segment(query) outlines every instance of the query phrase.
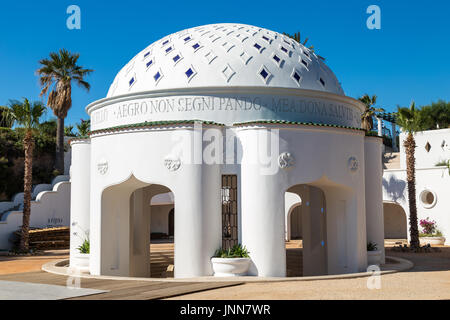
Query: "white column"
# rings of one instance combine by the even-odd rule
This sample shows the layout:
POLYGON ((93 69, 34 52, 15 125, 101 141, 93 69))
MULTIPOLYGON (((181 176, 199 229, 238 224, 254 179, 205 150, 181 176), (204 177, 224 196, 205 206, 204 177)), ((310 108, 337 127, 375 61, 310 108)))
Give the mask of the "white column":
POLYGON ((86 239, 89 239, 90 225, 90 153, 91 147, 89 138, 81 140, 75 140, 71 143, 72 151, 72 163, 70 169, 71 192, 70 215, 70 266, 82 271, 88 271, 87 259, 80 255, 78 248, 86 239))
MULTIPOLYGON (((181 278, 205 276, 209 276, 213 274, 210 260, 214 253, 221 245, 221 173, 219 164, 209 164, 205 163, 199 164, 183 162, 178 171, 173 173, 177 182, 175 192, 175 212, 174 237, 175 249, 174 274, 175 278, 181 278)), ((202 135, 193 134, 194 144, 202 144, 202 135)))
POLYGON ((383 136, 382 127, 382 118, 378 117, 376 117, 378 125, 377 130, 378 128, 378 136, 382 137, 383 136))
POLYGON ((133 231, 131 235, 130 254, 130 276, 139 277, 150 277, 150 221, 151 217, 150 210, 150 203, 151 197, 150 190, 151 186, 136 190, 131 197, 131 206, 130 215, 131 220, 130 225, 133 231))
POLYGON ((378 248, 382 253, 382 264, 385 260, 384 239, 384 223, 383 206, 382 183, 382 174, 383 176, 381 159, 382 153, 382 141, 380 138, 372 137, 365 137, 365 187, 366 219, 367 241, 376 243, 378 248))
POLYGON ((366 234, 366 229, 364 192, 360 192, 361 187, 364 188, 362 184, 358 183, 352 191, 345 188, 330 186, 321 187, 325 194, 327 215, 326 224, 327 224, 328 274, 354 273, 365 271, 367 267, 366 234))
POLYGON ((277 175, 262 175, 258 166, 249 165, 242 168, 241 178, 242 208, 242 242, 249 250, 252 263, 249 270, 249 274, 264 277, 284 277, 286 274, 286 262, 285 245, 284 222, 285 218, 284 205, 284 193, 279 187, 277 175))

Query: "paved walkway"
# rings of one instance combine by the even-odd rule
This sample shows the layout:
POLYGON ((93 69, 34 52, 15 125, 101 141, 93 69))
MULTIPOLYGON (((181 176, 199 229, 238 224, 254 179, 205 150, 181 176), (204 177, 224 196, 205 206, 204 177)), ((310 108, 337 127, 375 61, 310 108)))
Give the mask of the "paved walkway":
MULTIPOLYGON (((110 291, 96 295, 73 298, 77 299, 158 299, 172 297, 179 299, 450 299, 450 247, 443 247, 440 252, 424 253, 420 254, 397 252, 387 248, 387 255, 404 258, 414 262, 415 266, 411 271, 381 276, 381 289, 371 290, 367 288, 367 278, 344 279, 336 280, 290 281, 266 283, 245 283, 241 281, 217 283, 179 282, 168 283, 161 281, 144 281, 96 279, 81 279, 81 287, 86 288, 110 291)), ((45 262, 66 258, 68 251, 46 251, 43 256, 21 257, 8 257, 0 256, 0 281, 14 281, 65 286, 67 281, 67 277, 38 271, 45 262)), ((153 248, 153 252, 172 250, 170 244, 164 244, 153 248)), ((293 242, 287 246, 295 250, 301 245, 293 242)))
POLYGON ((69 254, 69 250, 49 250, 43 252, 38 255, 34 256, 0 256, 0 275, 19 273, 25 272, 40 271, 42 266, 47 263, 52 261, 67 258, 68 260, 69 254))
MULTIPOLYGON (((80 279, 80 288, 99 290, 106 291, 103 293, 77 297, 74 293, 72 300, 139 300, 144 300, 161 299, 178 295, 224 287, 228 287, 240 285, 240 282, 209 283, 187 282, 173 282, 153 281, 153 282, 133 280, 84 279, 80 279)), ((31 272, 3 275, 0 276, 0 287, 2 281, 7 281, 22 282, 28 284, 36 283, 57 286, 55 290, 60 291, 66 288, 69 279, 69 287, 76 287, 76 280, 71 281, 68 277, 40 271, 38 272, 31 272)), ((49 295, 56 295, 55 291, 45 292, 52 289, 49 285, 38 290, 34 290, 30 298, 35 299, 41 299, 49 295)), ((77 288, 72 289, 75 293, 77 288)), ((68 298, 66 297, 60 296, 60 298, 68 298)), ((0 288, 0 297, 1 295, 1 286, 0 288)), ((84 291, 79 294, 84 294, 84 291)))
POLYGON ((333 299, 403 299, 407 300, 418 299, 450 299, 450 247, 441 247, 442 252, 422 253, 417 254, 397 252, 388 247, 385 254, 407 259, 415 263, 415 267, 409 271, 381 276, 381 289, 368 289, 367 283, 368 278, 343 279, 339 280, 322 280, 295 282, 269 283, 247 283, 235 288, 226 288, 214 290, 204 293, 198 293, 179 296, 173 299, 191 299, 195 300, 212 299, 225 299, 229 300, 240 299, 278 299, 282 300, 333 299))

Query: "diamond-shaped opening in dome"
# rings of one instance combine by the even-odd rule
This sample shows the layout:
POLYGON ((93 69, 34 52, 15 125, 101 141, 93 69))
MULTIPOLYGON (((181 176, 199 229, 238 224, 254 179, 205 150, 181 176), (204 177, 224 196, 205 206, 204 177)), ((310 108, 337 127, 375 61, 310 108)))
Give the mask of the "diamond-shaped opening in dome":
POLYGON ((431 146, 429 142, 427 142, 425 146, 426 151, 429 152, 431 150, 431 146))
POLYGON ((253 47, 259 52, 262 53, 262 52, 264 49, 265 48, 261 45, 257 43, 254 43, 253 47))
POLYGON ((240 57, 244 63, 245 64, 247 65, 248 63, 252 58, 253 57, 246 52, 244 50, 240 55, 240 57))
POLYGON ((143 59, 145 59, 150 56, 151 52, 152 51, 148 51, 144 54, 143 59))
POLYGON ((184 43, 187 43, 192 40, 192 37, 189 35, 185 36, 183 39, 184 43))
POLYGON ((163 75, 162 71, 161 70, 160 68, 154 75, 153 78, 155 82, 155 84, 158 84, 161 79, 162 79, 163 75))
POLYGON ((154 65, 154 58, 151 59, 146 62, 146 66, 147 70, 152 66, 154 65))
POLYGON ((185 72, 185 74, 189 83, 191 80, 197 73, 193 66, 191 65, 185 72))
POLYGON ((209 52, 208 50, 208 54, 207 52, 204 57, 205 57, 209 65, 212 61, 217 58, 217 56, 211 49, 209 52))
POLYGON ((165 39, 167 40, 163 40, 162 43, 162 47, 164 47, 164 46, 169 44, 170 43, 170 39, 165 39))
POLYGON ((269 43, 273 42, 272 41, 270 38, 264 35, 263 34, 262 39, 269 43))
POLYGON ((308 62, 304 59, 301 57, 300 56, 300 61, 307 69, 308 67, 308 62))
POLYGON ((227 64, 222 71, 222 73, 225 78, 228 83, 231 79, 236 73, 232 67, 228 64, 227 64))
POLYGON ((128 83, 129 83, 129 88, 130 88, 136 83, 137 77, 136 79, 136 74, 134 74, 130 79, 128 83))
POLYGON ((258 72, 258 74, 265 84, 267 84, 270 80, 272 77, 272 75, 268 69, 263 65, 258 72))
POLYGON ((194 50, 194 52, 196 52, 202 48, 201 44, 198 42, 197 42, 193 44, 192 47, 194 50))
POLYGON ((182 53, 179 53, 175 54, 172 58, 172 59, 174 63, 174 65, 175 65, 180 62, 183 58, 184 57, 180 54, 182 53))
POLYGON ((174 46, 170 46, 164 50, 166 55, 173 51, 174 48, 172 47, 174 46))
POLYGON ((275 64, 279 67, 281 67, 284 61, 280 56, 275 53, 273 53, 272 56, 272 62, 273 60, 275 64))
POLYGON ((325 87, 325 82, 323 78, 321 76, 319 79, 320 84, 324 87, 325 87))
POLYGON ((282 45, 280 45, 280 50, 288 56, 292 55, 291 54, 291 51, 284 46, 282 45))
POLYGON ((300 86, 300 85, 302 78, 301 73, 297 70, 294 68, 292 73, 291 76, 291 77, 298 86, 300 86))

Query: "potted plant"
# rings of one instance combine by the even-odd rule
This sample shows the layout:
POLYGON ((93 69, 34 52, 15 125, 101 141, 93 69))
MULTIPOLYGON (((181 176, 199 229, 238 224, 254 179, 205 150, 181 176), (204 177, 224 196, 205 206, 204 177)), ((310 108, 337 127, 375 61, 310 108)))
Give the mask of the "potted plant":
POLYGON ((380 265, 381 261, 381 250, 378 250, 378 247, 376 243, 369 241, 367 244, 367 255, 368 265, 380 265))
POLYGON ((420 221, 420 225, 422 228, 422 232, 419 233, 420 244, 423 245, 428 245, 426 244, 435 245, 444 245, 445 241, 445 237, 442 236, 442 234, 437 228, 436 222, 427 217, 426 219, 421 219, 420 221))
POLYGON ((75 254, 75 268, 82 272, 89 272, 90 247, 90 243, 89 239, 85 239, 81 245, 77 248, 78 251, 79 252, 75 254))
POLYGON ((223 277, 242 276, 246 275, 251 261, 249 254, 245 246, 240 245, 242 244, 237 244, 227 250, 221 248, 216 251, 214 257, 211 258, 212 266, 213 266, 214 276, 219 277, 223 277))

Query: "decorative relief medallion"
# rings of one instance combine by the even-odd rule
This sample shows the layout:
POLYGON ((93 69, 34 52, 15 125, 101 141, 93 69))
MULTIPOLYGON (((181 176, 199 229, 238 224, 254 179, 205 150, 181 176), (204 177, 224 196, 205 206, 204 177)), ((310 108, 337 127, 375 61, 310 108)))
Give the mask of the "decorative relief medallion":
POLYGON ((179 169, 181 165, 181 160, 178 158, 174 158, 168 157, 164 159, 164 164, 169 171, 175 171, 179 169))
POLYGON ((282 169, 286 169, 294 166, 295 164, 295 160, 293 156, 293 155, 288 152, 284 152, 279 155, 278 160, 279 167, 282 169))
POLYGON ((356 172, 359 168, 359 163, 356 157, 353 156, 348 159, 348 167, 351 172, 356 172))
POLYGON ((102 159, 98 162, 97 167, 97 168, 100 174, 102 175, 106 174, 106 173, 108 170, 108 162, 104 159, 102 159))

